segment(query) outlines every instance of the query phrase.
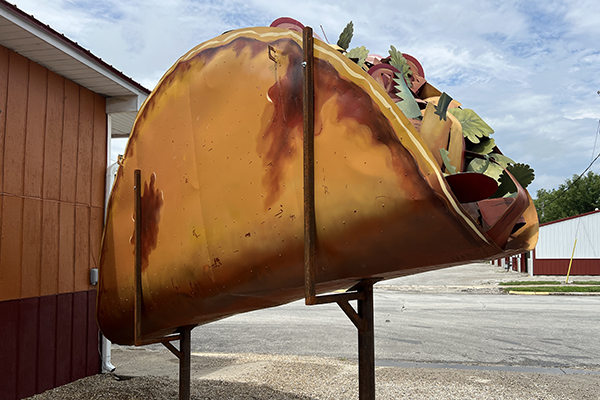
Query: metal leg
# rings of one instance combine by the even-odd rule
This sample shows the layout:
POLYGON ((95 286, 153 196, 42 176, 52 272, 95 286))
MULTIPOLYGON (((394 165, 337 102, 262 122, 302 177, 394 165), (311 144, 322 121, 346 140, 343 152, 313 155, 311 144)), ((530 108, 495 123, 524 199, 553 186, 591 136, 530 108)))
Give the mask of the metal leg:
POLYGON ((179 381, 179 400, 190 400, 190 381, 191 373, 190 369, 191 365, 191 328, 188 327, 183 329, 181 333, 180 346, 180 350, 181 358, 180 356, 179 381))
POLYGON ((304 229, 304 255, 305 277, 305 304, 310 305, 316 304, 315 273, 316 233, 315 205, 314 154, 314 45, 312 28, 306 26, 303 30, 304 69, 303 92, 303 168, 304 229))
POLYGON ((374 347, 374 323, 373 300, 373 285, 369 284, 362 289, 365 295, 363 299, 358 299, 358 314, 363 322, 362 329, 358 329, 359 375, 359 400, 375 400, 375 370, 374 347))
POLYGON ((191 331, 195 326, 188 326, 181 328, 180 334, 153 341, 149 341, 145 344, 156 343, 161 343, 175 355, 179 358, 179 400, 190 400, 191 368, 191 331), (179 338, 180 343, 179 350, 170 342, 179 338))
POLYGON ((374 322, 373 299, 373 284, 380 279, 365 279, 356 285, 347 292, 342 294, 323 295, 315 297, 315 304, 337 303, 356 327, 358 331, 359 375, 359 400, 375 400, 375 368, 374 345, 374 322), (358 312, 348 303, 352 300, 357 300, 358 312))

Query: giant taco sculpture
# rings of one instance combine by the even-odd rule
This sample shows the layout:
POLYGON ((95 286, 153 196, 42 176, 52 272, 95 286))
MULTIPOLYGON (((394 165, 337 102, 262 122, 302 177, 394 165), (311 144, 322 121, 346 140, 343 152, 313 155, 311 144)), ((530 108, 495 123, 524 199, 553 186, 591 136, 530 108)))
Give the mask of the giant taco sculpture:
MULTIPOLYGON (((283 304, 304 297, 303 240, 303 126, 302 109, 303 55, 299 22, 282 18, 269 27, 230 31, 190 50, 168 70, 139 111, 109 201, 101 254, 97 312, 99 327, 111 341, 122 344, 134 343, 134 169, 142 170, 142 284, 143 290, 142 339, 162 338, 183 326, 200 325, 242 312, 283 304)), ((349 288, 363 278, 391 278, 472 261, 498 258, 531 250, 537 241, 538 221, 532 201, 523 186, 533 178, 530 170, 504 156, 488 136, 492 131, 478 116, 429 84, 419 61, 392 48, 390 57, 371 56, 364 47, 347 51, 343 38, 335 47, 315 38, 314 46, 316 269, 317 293, 349 288)))

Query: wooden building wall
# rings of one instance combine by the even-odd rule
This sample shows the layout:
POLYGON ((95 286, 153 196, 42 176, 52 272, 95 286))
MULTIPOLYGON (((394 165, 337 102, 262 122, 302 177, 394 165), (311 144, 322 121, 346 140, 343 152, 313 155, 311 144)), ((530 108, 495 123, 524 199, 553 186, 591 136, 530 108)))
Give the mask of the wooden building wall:
POLYGON ((0 190, 0 387, 1 399, 22 398, 91 374, 99 373, 98 332, 95 320, 95 290, 89 283, 89 270, 96 267, 102 233, 107 145, 107 130, 104 98, 5 48, 0 46, 0 190))

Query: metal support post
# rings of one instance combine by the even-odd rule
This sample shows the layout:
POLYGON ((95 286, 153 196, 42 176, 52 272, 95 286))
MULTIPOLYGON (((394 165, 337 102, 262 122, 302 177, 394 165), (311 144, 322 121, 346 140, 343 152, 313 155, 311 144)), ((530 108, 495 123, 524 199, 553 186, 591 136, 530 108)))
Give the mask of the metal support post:
POLYGON ((135 232, 135 255, 134 278, 135 291, 134 302, 134 344, 137 346, 141 345, 141 323, 142 303, 143 299, 142 294, 142 287, 141 266, 142 262, 141 258, 142 245, 141 240, 142 236, 141 205, 141 170, 137 169, 134 172, 134 198, 135 232))
POLYGON ((190 400, 191 357, 191 328, 188 327, 183 329, 181 333, 180 348, 181 358, 180 356, 179 381, 179 400, 190 400))
POLYGON ((359 374, 359 400, 375 400, 375 369, 374 346, 374 322, 373 299, 373 283, 368 283, 362 290, 364 294, 363 298, 358 300, 358 315, 363 322, 362 329, 358 329, 359 374))
POLYGON ((374 345, 374 322, 373 299, 373 285, 380 279, 365 279, 350 289, 347 293, 316 296, 316 304, 337 303, 356 327, 358 331, 359 381, 359 400, 375 400, 375 368, 374 345), (353 300, 357 300, 357 306, 358 312, 348 303, 353 300))
POLYGON ((180 333, 177 335, 169 336, 164 338, 146 342, 145 344, 161 343, 175 355, 179 360, 179 400, 190 400, 191 368, 191 331, 195 326, 187 326, 180 329, 180 333), (171 342, 175 340, 180 340, 180 345, 178 350, 171 342))
POLYGON ((303 92, 303 151, 304 179, 303 183, 304 191, 304 255, 305 277, 305 304, 310 305, 316 304, 315 273, 315 257, 316 229, 315 206, 314 173, 314 53, 314 41, 312 28, 306 26, 303 30, 304 69, 303 92))
POLYGON ((303 86, 303 150, 304 172, 304 250, 305 292, 305 305, 322 304, 336 302, 358 329, 359 375, 359 400, 375 400, 374 345, 373 302, 373 284, 379 279, 366 279, 357 284, 346 293, 330 295, 316 296, 315 260, 316 252, 316 230, 314 174, 314 41, 312 28, 306 26, 303 30, 304 75, 303 86), (358 314, 347 301, 358 300, 358 314))

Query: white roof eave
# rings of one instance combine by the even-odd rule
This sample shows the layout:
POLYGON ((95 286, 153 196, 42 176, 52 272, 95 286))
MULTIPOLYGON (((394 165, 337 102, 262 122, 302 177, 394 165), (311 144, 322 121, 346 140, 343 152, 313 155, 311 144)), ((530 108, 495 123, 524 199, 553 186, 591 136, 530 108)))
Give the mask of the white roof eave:
POLYGON ((140 97, 139 106, 144 101, 150 91, 95 56, 90 52, 51 28, 6 2, 0 0, 0 44, 64 77, 73 81, 88 89, 105 97, 121 97, 136 96, 140 97))

